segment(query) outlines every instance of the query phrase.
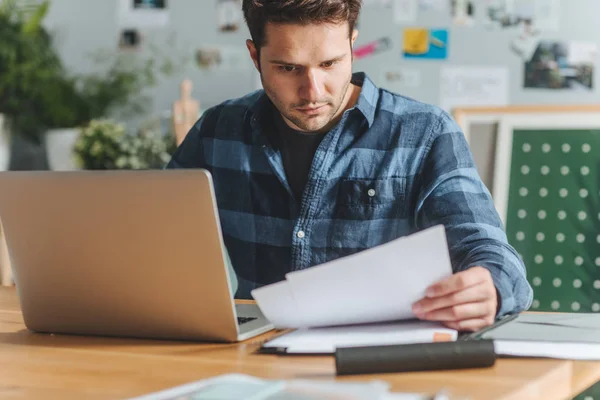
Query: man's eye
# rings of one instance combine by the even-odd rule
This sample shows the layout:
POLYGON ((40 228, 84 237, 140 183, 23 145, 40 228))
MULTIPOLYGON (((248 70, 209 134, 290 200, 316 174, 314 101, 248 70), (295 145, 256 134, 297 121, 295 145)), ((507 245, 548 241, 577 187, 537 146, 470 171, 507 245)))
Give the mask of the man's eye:
POLYGON ((333 66, 334 65, 334 61, 329 61, 322 64, 322 66, 326 68, 329 68, 333 66))
POLYGON ((291 72, 295 71, 296 68, 293 66, 280 66, 280 70, 281 70, 285 72, 291 72))

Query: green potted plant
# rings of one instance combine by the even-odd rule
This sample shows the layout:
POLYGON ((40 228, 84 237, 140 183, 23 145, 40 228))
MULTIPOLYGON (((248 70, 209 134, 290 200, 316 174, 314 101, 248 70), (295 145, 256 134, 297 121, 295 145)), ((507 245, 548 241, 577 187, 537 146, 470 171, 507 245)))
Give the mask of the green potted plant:
POLYGON ((162 169, 168 162, 176 147, 174 135, 170 134, 163 135, 160 131, 152 129, 140 129, 134 134, 128 134, 123 124, 116 123, 110 120, 103 119, 101 120, 93 120, 86 126, 81 129, 74 145, 75 164, 78 168, 92 170, 137 169, 162 169))
POLYGON ((52 86, 48 88, 48 93, 52 93, 52 98, 61 99, 61 105, 48 107, 45 117, 48 128, 46 139, 50 164, 55 169, 72 169, 76 167, 72 162, 71 156, 74 142, 78 134, 79 128, 86 126, 91 120, 112 117, 120 117, 131 118, 145 112, 152 101, 144 94, 144 90, 155 85, 159 72, 155 67, 153 59, 140 59, 128 54, 109 54, 97 57, 107 64, 104 73, 75 76, 63 76, 52 86))
MULTIPOLYGON (((0 0, 0 112, 3 116, 3 132, 6 139, 6 131, 10 132, 11 136, 16 135, 37 144, 45 128, 42 116, 48 100, 45 87, 56 79, 62 72, 62 66, 59 58, 52 45, 51 38, 43 28, 41 24, 49 5, 47 1, 41 3, 32 13, 26 14, 19 6, 17 0, 0 0)), ((5 140, 3 153, 7 151, 7 144, 5 140)))
POLYGON ((150 46, 150 56, 143 58, 137 54, 97 50, 93 60, 101 72, 90 74, 72 74, 63 65, 54 47, 51 35, 41 26, 49 7, 49 1, 44 1, 29 15, 19 8, 17 0, 0 0, 0 111, 10 122, 10 132, 45 147, 51 169, 73 169, 72 158, 73 143, 78 133, 78 128, 86 125, 93 119, 124 116, 132 118, 146 111, 151 102, 149 97, 143 94, 146 89, 154 86, 160 74, 168 75, 174 73, 174 63, 162 54, 158 54, 157 46, 150 46))

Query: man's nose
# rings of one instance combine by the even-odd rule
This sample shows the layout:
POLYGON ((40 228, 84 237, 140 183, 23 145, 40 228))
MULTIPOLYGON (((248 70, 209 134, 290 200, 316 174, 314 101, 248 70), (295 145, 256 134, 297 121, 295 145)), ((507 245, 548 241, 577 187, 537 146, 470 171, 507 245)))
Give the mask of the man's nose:
POLYGON ((318 71, 312 70, 308 70, 303 78, 300 95, 303 99, 312 103, 318 103, 322 98, 323 92, 324 94, 323 80, 318 71))

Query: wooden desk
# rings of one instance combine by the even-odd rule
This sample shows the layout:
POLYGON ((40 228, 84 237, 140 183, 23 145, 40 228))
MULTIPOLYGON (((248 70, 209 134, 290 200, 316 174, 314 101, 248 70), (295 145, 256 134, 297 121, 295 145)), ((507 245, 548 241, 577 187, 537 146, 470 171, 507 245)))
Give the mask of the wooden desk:
MULTIPOLYGON (((0 293, 0 393, 0 398, 17 399, 34 398, 57 399, 119 399, 136 396, 193 381, 227 373, 243 373, 265 378, 289 378, 336 379, 334 362, 332 357, 292 357, 252 354, 260 341, 266 338, 268 334, 240 344, 223 345, 58 335, 43 335, 28 332, 24 325, 14 288, 1 288, 0 293)), ((600 362, 578 362, 555 360, 530 360, 500 359, 493 368, 447 372, 411 373, 345 377, 337 379, 363 381, 380 378, 390 383, 394 391, 432 393, 446 386, 456 395, 485 400, 567 399, 580 392, 600 379, 600 362)))

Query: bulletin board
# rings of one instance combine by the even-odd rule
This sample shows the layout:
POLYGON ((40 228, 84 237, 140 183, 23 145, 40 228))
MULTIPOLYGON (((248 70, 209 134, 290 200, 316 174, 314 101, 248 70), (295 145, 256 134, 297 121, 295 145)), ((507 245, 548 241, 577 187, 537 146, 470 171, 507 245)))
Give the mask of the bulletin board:
POLYGON ((503 118, 499 125, 494 178, 494 202, 505 224, 509 241, 521 255, 527 267, 528 279, 534 290, 533 309, 544 311, 579 312, 600 312, 600 161, 597 156, 600 149, 600 116, 587 113, 565 113, 550 115, 514 115, 503 118))
MULTIPOLYGON (((539 104, 599 104, 598 48, 600 3, 596 0, 470 0, 365 0, 358 24, 359 35, 354 47, 354 71, 364 71, 377 85, 396 93, 451 110, 458 107, 539 104)), ((193 95, 205 110, 230 98, 244 95, 260 86, 254 66, 250 60, 245 42, 250 36, 241 13, 241 0, 125 0, 105 1, 79 0, 74 2, 52 0, 47 24, 56 35, 56 44, 67 66, 76 73, 95 72, 99 66, 86 55, 98 50, 116 51, 142 55, 151 52, 149 47, 157 47, 159 54, 169 55, 178 68, 175 75, 160 78, 158 86, 148 90, 157 113, 169 110, 179 95, 178 84, 187 77, 194 83, 193 95)))

